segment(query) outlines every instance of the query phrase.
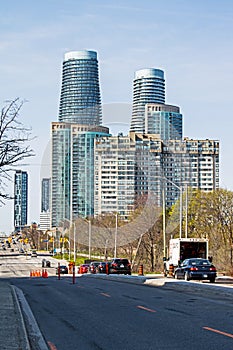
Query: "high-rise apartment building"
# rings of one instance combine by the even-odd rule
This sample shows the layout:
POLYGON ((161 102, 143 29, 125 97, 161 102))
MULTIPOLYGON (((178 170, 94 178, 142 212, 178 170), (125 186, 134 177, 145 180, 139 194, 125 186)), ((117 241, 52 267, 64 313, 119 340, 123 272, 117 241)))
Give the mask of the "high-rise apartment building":
POLYGON ((52 127, 52 227, 57 226, 65 219, 72 220, 77 217, 86 217, 94 214, 94 139, 109 135, 109 129, 102 126, 94 126, 79 124, 52 122, 52 127))
POLYGON ((27 225, 28 203, 28 175, 26 171, 17 170, 15 173, 14 182, 14 225, 15 231, 20 231, 23 226, 27 225))
POLYGON ((145 134, 159 134, 162 140, 181 140, 183 136, 182 114, 180 114, 180 109, 176 106, 164 104, 152 104, 150 103, 145 105, 145 134))
POLYGON ((72 220, 76 217, 80 216, 85 217, 89 215, 93 215, 94 209, 94 138, 109 135, 109 129, 101 126, 102 120, 102 114, 98 67, 97 52, 83 50, 83 51, 66 52, 63 64, 61 96, 60 94, 59 122, 52 123, 52 226, 57 226, 65 219, 72 220))
POLYGON ((195 189, 199 189, 205 192, 209 192, 219 188, 219 140, 208 140, 210 139, 202 140, 184 138, 184 140, 169 140, 163 142, 162 165, 164 177, 165 177, 166 197, 166 204, 170 206, 179 198, 180 190, 172 184, 174 183, 184 190, 185 186, 195 189))
POLYGON ((128 217, 140 200, 150 198, 156 206, 162 207, 162 193, 165 193, 167 206, 174 204, 186 186, 207 191, 211 191, 219 187, 219 140, 191 140, 187 138, 183 139, 183 117, 178 106, 165 104, 165 88, 164 71, 152 68, 139 70, 135 74, 133 86, 133 106, 131 123, 129 135, 110 136, 108 128, 101 126, 102 117, 97 55, 95 51, 78 51, 66 53, 64 58, 59 114, 59 121, 52 123, 52 148, 51 213, 52 227, 60 225, 65 219, 72 220, 77 217, 85 217, 107 213, 117 213, 123 219, 128 217))
POLYGON ((195 189, 199 189, 206 192, 216 190, 219 186, 219 141, 215 140, 191 140, 187 138, 183 140, 161 140, 159 135, 153 134, 145 134, 130 132, 129 136, 107 137, 96 140, 95 151, 95 215, 108 212, 116 212, 124 218, 129 214, 140 199, 145 198, 152 200, 153 204, 159 207, 162 207, 162 192, 164 188, 167 207, 173 205, 180 196, 181 191, 185 190, 186 186, 195 189))
POLYGON ((131 131, 142 133, 145 133, 145 108, 146 104, 151 103, 156 103, 165 104, 165 85, 164 72, 159 69, 149 68, 147 69, 143 69, 136 71, 133 83, 133 99, 132 116, 130 130, 131 131))
POLYGON ((41 212, 40 215, 40 222, 39 226, 40 230, 44 231, 49 230, 50 230, 51 226, 51 212, 49 211, 45 212, 41 212))
POLYGON ((50 210, 51 202, 50 204, 51 198, 51 178, 44 178, 42 179, 41 188, 41 212, 46 212, 50 210))
POLYGON ((98 68, 97 53, 93 51, 88 51, 84 50, 82 51, 75 51, 66 53, 64 59, 63 65, 62 80, 59 111, 59 122, 66 122, 90 125, 101 125, 102 115, 98 68))
POLYGON ((95 164, 94 162, 95 170, 95 180, 94 187, 95 185, 94 202, 94 214, 99 215, 105 213, 117 213, 124 218, 128 216, 130 212, 134 209, 135 195, 135 143, 131 142, 129 136, 124 136, 120 134, 117 136, 107 136, 96 139, 95 144, 95 164))
POLYGON ((44 231, 49 230, 51 227, 51 178, 43 178, 41 184, 41 204, 40 223, 40 229, 44 231))

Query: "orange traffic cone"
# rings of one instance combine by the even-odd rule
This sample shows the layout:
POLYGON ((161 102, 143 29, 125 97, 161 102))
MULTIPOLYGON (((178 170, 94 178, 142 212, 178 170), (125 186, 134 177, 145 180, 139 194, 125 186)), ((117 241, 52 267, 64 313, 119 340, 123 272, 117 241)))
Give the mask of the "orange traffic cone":
POLYGON ((44 277, 44 278, 48 278, 48 273, 46 269, 45 268, 44 277))

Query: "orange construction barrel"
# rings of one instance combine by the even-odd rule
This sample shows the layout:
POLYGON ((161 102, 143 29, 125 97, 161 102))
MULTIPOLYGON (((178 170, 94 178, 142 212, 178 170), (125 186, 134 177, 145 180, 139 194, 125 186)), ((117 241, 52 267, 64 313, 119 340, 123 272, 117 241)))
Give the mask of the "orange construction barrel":
POLYGON ((139 276, 143 276, 144 275, 143 272, 143 264, 141 264, 140 266, 139 264, 138 274, 139 276))

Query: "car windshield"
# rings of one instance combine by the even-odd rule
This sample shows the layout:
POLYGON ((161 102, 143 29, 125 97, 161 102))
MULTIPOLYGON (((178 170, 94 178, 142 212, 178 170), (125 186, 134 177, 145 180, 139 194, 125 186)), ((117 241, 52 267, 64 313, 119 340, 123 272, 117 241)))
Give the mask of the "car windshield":
POLYGON ((209 261, 205 259, 193 259, 189 261, 189 264, 192 265, 196 265, 201 266, 199 265, 204 265, 208 266, 211 265, 209 261))
POLYGON ((116 264, 117 263, 128 264, 128 259, 115 259, 116 264))

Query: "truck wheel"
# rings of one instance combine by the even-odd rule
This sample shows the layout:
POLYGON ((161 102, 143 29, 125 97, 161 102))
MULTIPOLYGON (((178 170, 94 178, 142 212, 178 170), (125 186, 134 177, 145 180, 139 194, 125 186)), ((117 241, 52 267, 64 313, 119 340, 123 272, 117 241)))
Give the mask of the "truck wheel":
POLYGON ((188 273, 189 272, 185 272, 185 273, 184 277, 185 281, 189 281, 190 279, 188 273))

